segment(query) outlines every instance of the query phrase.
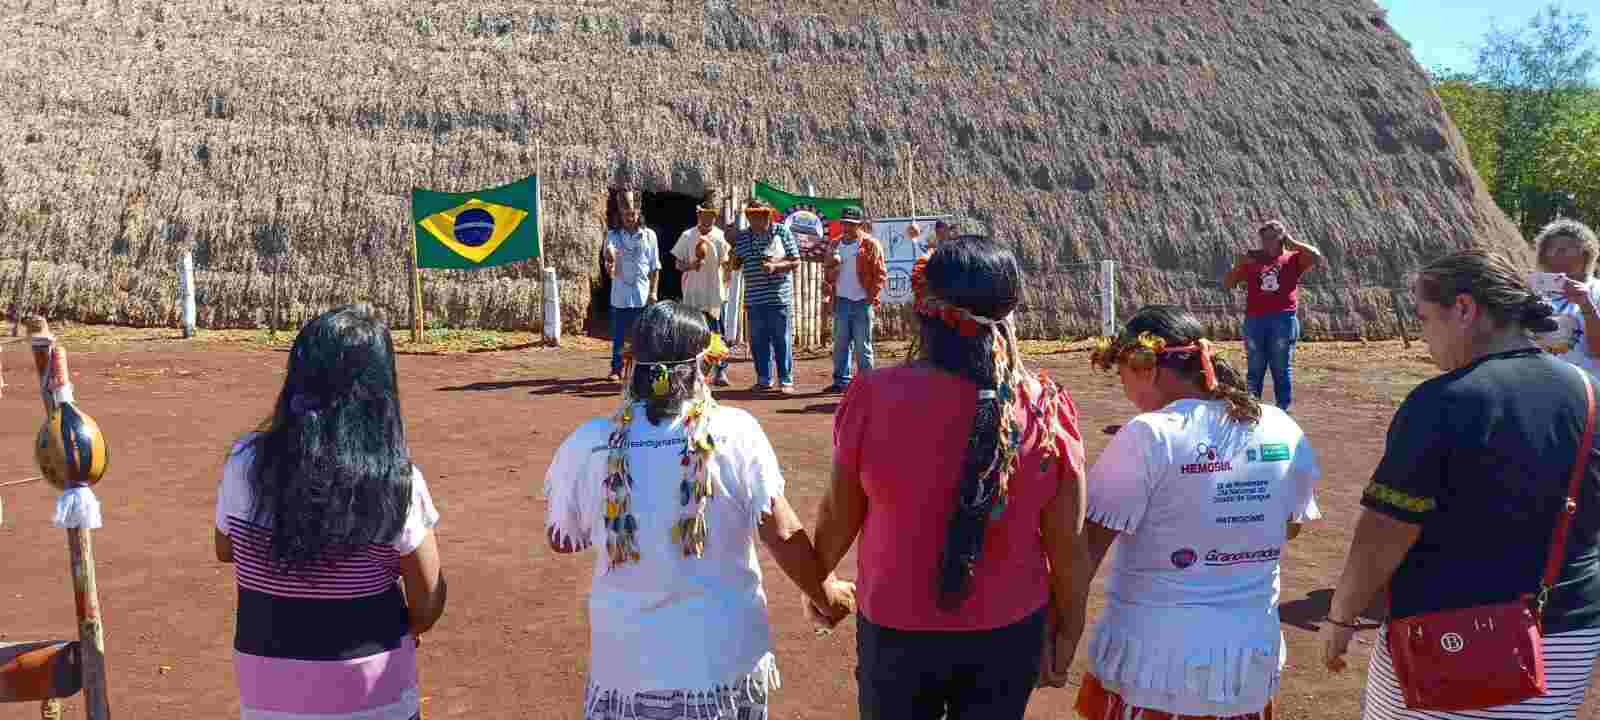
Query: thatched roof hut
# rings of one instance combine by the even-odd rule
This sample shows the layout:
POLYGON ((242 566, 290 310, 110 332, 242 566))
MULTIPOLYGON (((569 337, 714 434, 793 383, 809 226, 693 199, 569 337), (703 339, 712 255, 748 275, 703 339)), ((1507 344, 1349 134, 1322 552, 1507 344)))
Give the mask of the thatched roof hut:
MULTIPOLYGON (((0 169, 0 302, 8 302, 26 249, 35 261, 25 303, 59 317, 153 325, 175 321, 174 264, 184 246, 197 251, 202 327, 254 326, 264 320, 272 289, 266 272, 279 262, 291 320, 341 300, 367 299, 406 324, 410 187, 458 191, 543 174, 546 260, 559 270, 569 331, 588 317, 610 189, 640 189, 664 207, 760 179, 825 195, 862 194, 876 217, 912 212, 898 150, 912 144, 915 211, 975 215, 1016 248, 1032 280, 1021 325, 1030 336, 1095 332, 1100 317, 1093 262, 1119 260, 1119 305, 1171 300, 1196 306, 1231 328, 1241 302, 1214 285, 1259 221, 1280 215, 1297 235, 1326 249, 1329 261, 1303 299, 1309 332, 1392 334, 1391 289, 1430 255, 1475 244, 1504 248, 1526 262, 1529 252, 1473 173, 1462 141, 1408 50, 1371 0, 1213 0, 967 3, 950 0, 822 0, 798 4, 753 0, 485 4, 248 0, 93 0, 0 8, 9 51, 0 56, 0 169)), ((531 329, 541 323, 537 264, 527 263, 487 271, 424 271, 429 324, 531 329)))

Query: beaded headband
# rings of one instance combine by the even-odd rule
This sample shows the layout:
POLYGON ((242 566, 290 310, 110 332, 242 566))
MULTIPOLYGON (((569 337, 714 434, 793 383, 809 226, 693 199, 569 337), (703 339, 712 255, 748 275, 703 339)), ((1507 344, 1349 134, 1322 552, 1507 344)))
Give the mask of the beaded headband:
POLYGON ((1091 365, 1109 371, 1121 364, 1127 364, 1130 368, 1141 371, 1148 371, 1156 365, 1159 356, 1172 355, 1185 361, 1191 353, 1199 352, 1205 391, 1215 390, 1217 383, 1213 358, 1216 352, 1210 341, 1202 338, 1188 345, 1169 347, 1164 339, 1147 332, 1141 332, 1134 336, 1125 333, 1115 338, 1103 337, 1097 339, 1090 357, 1091 365))
POLYGON ((607 537, 608 571, 641 560, 636 533, 638 526, 631 503, 632 476, 629 467, 627 435, 633 420, 636 400, 632 391, 632 376, 637 367, 654 367, 657 375, 652 385, 652 393, 659 398, 670 392, 669 367, 693 363, 695 373, 694 396, 683 415, 686 443, 679 455, 682 473, 679 516, 671 531, 672 541, 681 546, 684 556, 702 557, 708 530, 705 514, 709 499, 718 493, 718 464, 713 461, 715 443, 709 432, 709 415, 717 406, 704 379, 707 364, 719 362, 729 352, 719 334, 712 333, 705 350, 686 360, 635 363, 630 353, 626 355, 622 406, 612 417, 613 428, 608 440, 607 472, 604 482, 604 514, 607 537))

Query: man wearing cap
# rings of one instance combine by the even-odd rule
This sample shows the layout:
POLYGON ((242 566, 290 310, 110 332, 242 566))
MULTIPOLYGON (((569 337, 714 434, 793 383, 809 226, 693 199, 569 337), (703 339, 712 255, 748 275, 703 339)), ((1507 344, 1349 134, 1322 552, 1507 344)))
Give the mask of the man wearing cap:
MULTIPOLYGON (((726 334, 721 319, 722 307, 727 298, 727 282, 731 271, 726 267, 732 248, 715 222, 720 212, 714 201, 697 207, 697 225, 684 231, 671 250, 676 266, 682 273, 682 303, 703 313, 711 330, 719 334, 726 334)), ((724 357, 711 381, 716 386, 729 386, 726 375, 727 361, 724 357)))
POLYGON ((612 279, 610 298, 610 328, 612 335, 612 351, 610 381, 619 381, 623 366, 622 354, 626 336, 645 307, 655 301, 659 272, 661 266, 656 235, 652 229, 642 226, 642 215, 637 197, 631 191, 619 195, 622 228, 608 231, 603 252, 606 270, 612 279))
POLYGON ((776 366, 779 391, 785 394, 794 393, 792 345, 792 311, 794 292, 791 274, 801 263, 798 246, 787 228, 774 222, 777 210, 752 197, 744 210, 749 227, 738 234, 730 262, 734 266, 742 269, 752 357, 758 379, 751 390, 760 391, 773 389, 772 366, 776 366))
POLYGON ((872 370, 874 363, 873 332, 874 307, 879 304, 881 292, 887 278, 885 255, 880 241, 865 232, 863 208, 848 205, 841 212, 842 234, 824 266, 825 284, 833 304, 833 382, 824 393, 844 393, 851 381, 850 355, 855 355, 859 371, 864 373, 872 370))

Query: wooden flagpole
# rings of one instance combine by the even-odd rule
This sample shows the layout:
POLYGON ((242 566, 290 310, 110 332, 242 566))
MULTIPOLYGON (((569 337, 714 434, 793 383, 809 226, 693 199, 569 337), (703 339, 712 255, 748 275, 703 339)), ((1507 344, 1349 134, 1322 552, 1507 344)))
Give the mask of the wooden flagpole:
POLYGON ((546 266, 543 239, 544 218, 542 210, 542 187, 543 183, 542 172, 543 167, 542 160, 542 142, 535 138, 535 163, 534 174, 537 179, 535 183, 535 200, 536 234, 538 246, 538 260, 541 273, 546 266))
MULTIPOLYGON (((412 318, 411 338, 412 344, 421 344, 424 333, 422 291, 418 252, 417 230, 414 218, 410 229, 413 239, 409 256, 410 272, 410 294, 412 318)), ((408 202, 408 212, 414 217, 414 194, 408 202)))
MULTIPOLYGON (((83 677, 82 682, 87 720, 111 720, 107 689, 104 636, 97 587, 91 529, 84 527, 66 529, 80 642, 79 646, 83 677)), ((70 384, 64 349, 60 347, 41 316, 29 321, 30 341, 47 418, 58 409, 58 401, 55 390, 70 384)))

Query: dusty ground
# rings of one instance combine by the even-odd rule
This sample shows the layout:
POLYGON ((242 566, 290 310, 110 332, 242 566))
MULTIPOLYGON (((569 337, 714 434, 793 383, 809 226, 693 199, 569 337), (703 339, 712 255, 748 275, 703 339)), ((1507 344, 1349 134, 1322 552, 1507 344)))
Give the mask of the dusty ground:
MULTIPOLYGON (((608 350, 602 342, 577 339, 561 349, 530 347, 528 337, 446 333, 435 338, 424 355, 407 351, 400 361, 409 434, 443 517, 438 536, 453 591, 446 617, 422 646, 425 717, 577 717, 586 666, 585 595, 590 558, 557 558, 544 549, 539 484, 553 448, 580 420, 613 409, 616 389, 603 381, 608 350)), ((237 717, 236 693, 230 654, 235 593, 231 569, 212 560, 209 527, 222 457, 231 439, 260 421, 281 383, 286 335, 273 342, 262 333, 205 334, 201 340, 177 340, 173 331, 70 328, 64 331, 81 407, 98 421, 112 444, 111 474, 98 490, 106 508, 106 527, 95 534, 114 712, 118 718, 237 717)), ((1361 488, 1381 453, 1383 432, 1396 404, 1416 382, 1432 373, 1420 344, 1303 344, 1298 365, 1296 414, 1321 451, 1326 474, 1320 497, 1328 519, 1290 546, 1283 561, 1282 618, 1291 653, 1279 702, 1282 718, 1354 718, 1369 646, 1357 645, 1352 672, 1332 677, 1316 663, 1315 631, 1342 563, 1361 488)), ((63 533, 48 524, 54 493, 36 483, 1 488, 6 520, 0 531, 0 640, 72 637, 74 620, 63 533)), ((848 621, 831 637, 816 638, 801 616, 799 594, 764 556, 784 687, 775 697, 774 718, 854 718, 853 625, 848 621)), ((753 379, 749 364, 735 364, 735 388, 720 399, 754 411, 775 442, 796 504, 810 518, 826 475, 833 397, 813 395, 829 382, 830 364, 820 357, 798 363, 799 396, 755 398, 739 389, 753 379)), ((36 474, 28 447, 42 417, 25 345, 0 336, 7 386, 0 410, 0 483, 36 474)), ((1106 443, 1098 428, 1124 420, 1132 410, 1108 376, 1089 373, 1084 353, 1067 344, 1033 344, 1032 365, 1051 369, 1073 393, 1083 412, 1091 460, 1106 443)), ((1067 718, 1074 689, 1036 694, 1029 718, 1067 718)), ((0 720, 37 718, 35 706, 0 707, 0 720)), ((1583 717, 1600 717, 1592 698, 1583 717)), ((75 698, 66 717, 82 717, 75 698)), ((854 574, 853 557, 840 574, 854 574)))

